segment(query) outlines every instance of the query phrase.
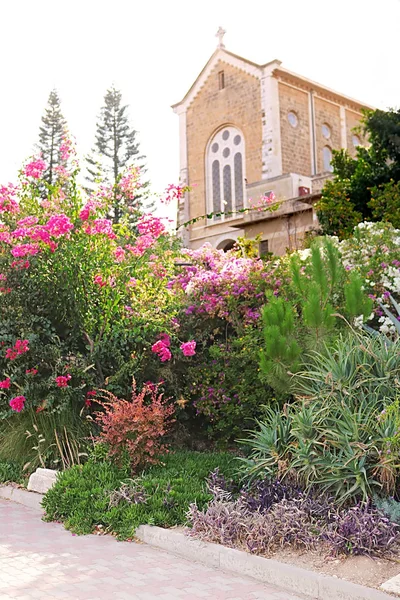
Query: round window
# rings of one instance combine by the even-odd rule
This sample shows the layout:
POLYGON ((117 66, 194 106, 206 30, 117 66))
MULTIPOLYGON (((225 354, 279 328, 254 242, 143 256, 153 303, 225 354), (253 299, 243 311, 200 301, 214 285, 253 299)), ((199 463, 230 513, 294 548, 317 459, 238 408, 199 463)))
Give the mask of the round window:
POLYGON ((362 145, 361 144, 360 138, 356 135, 353 135, 352 140, 354 148, 355 147, 360 146, 358 145, 362 145))
POLYGON ((235 145, 239 145, 241 141, 241 137, 240 135, 236 135, 234 138, 234 143, 235 145))
POLYGON ((230 149, 228 148, 224 148, 223 153, 224 158, 227 158, 230 154, 230 149))
POLYGON ((213 143, 212 146, 212 152, 215 153, 218 151, 219 147, 218 143, 213 143))
POLYGON ((225 130, 222 135, 222 137, 224 141, 228 140, 229 136, 230 135, 228 130, 225 130))
POLYGON ((296 114, 294 112, 290 111, 287 116, 289 122, 292 127, 297 127, 298 123, 298 119, 296 114))
POLYGON ((323 124, 321 128, 322 132, 322 135, 325 137, 323 138, 329 139, 331 136, 331 131, 330 127, 326 124, 323 124))

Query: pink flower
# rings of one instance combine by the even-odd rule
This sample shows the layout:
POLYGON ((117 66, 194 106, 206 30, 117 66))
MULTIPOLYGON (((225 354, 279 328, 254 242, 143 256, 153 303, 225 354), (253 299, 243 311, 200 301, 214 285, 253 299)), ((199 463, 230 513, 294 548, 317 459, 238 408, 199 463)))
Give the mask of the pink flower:
POLYGON ((6 187, 4 186, 0 186, 0 212, 8 212, 12 214, 15 214, 19 212, 19 208, 18 203, 16 199, 17 187, 10 184, 6 187))
POLYGON ((26 399, 23 395, 12 398, 9 403, 10 407, 16 412, 20 412, 24 409, 24 405, 26 401, 27 400, 26 399))
POLYGON ((63 388, 67 387, 68 386, 68 382, 71 378, 71 376, 72 375, 68 374, 65 376, 60 376, 56 377, 56 383, 58 387, 63 388))
MULTIPOLYGON (((11 234, 7 231, 0 231, 0 242, 4 242, 10 244, 14 243, 13 242, 11 234)), ((1 213, 1 209, 0 211, 1 213)))
POLYGON ((35 255, 40 252, 40 248, 38 244, 32 243, 34 244, 18 244, 11 250, 11 254, 16 258, 20 258, 25 256, 28 255, 35 255))
POLYGON ((9 378, 4 379, 6 380, 0 381, 0 389, 9 389, 11 384, 11 379, 9 378))
POLYGON ((15 360, 18 356, 23 354, 29 351, 29 341, 27 340, 17 340, 15 345, 11 348, 7 348, 5 358, 12 360, 15 360))
POLYGON ((114 251, 114 255, 116 262, 121 263, 125 258, 125 250, 120 246, 118 246, 114 251))
POLYGON ((151 234, 146 234, 138 237, 136 241, 135 246, 130 245, 126 245, 126 248, 135 256, 141 257, 147 249, 151 247, 155 243, 155 239, 151 234))
POLYGON ((60 237, 68 233, 74 228, 74 227, 69 218, 64 214, 57 214, 59 215, 54 215, 50 218, 45 227, 50 234, 54 237, 60 237))
POLYGON ((164 346, 160 352, 158 354, 159 357, 162 363, 163 362, 169 361, 172 357, 172 355, 170 351, 167 347, 164 346))
POLYGON ((29 268, 30 264, 28 260, 24 261, 23 260, 19 260, 17 261, 13 261, 11 264, 11 268, 16 268, 25 269, 29 268))
POLYGON ((161 200, 163 203, 168 204, 172 202, 173 200, 177 200, 178 202, 183 198, 186 191, 188 191, 188 188, 173 184, 169 184, 166 189, 165 192, 165 196, 164 200, 161 200))
POLYGON ((161 235, 165 233, 166 231, 165 227, 161 219, 150 214, 142 216, 138 222, 137 226, 138 230, 141 235, 150 235, 157 239, 161 235))
POLYGON ((170 337, 168 334, 164 333, 163 332, 160 336, 160 339, 162 342, 166 347, 170 347, 170 337))
POLYGON ((47 166, 45 162, 41 159, 37 159, 29 163, 25 166, 24 173, 27 177, 31 177, 35 179, 40 179, 44 171, 46 170, 47 166))
POLYGON ((1 273, 0 274, 0 281, 5 281, 7 280, 7 276, 5 274, 1 273))
POLYGON ((107 282, 103 280, 102 276, 99 274, 95 276, 93 282, 101 287, 103 287, 107 285, 107 282))
POLYGON ((28 369, 26 370, 26 374, 34 376, 38 373, 38 370, 35 368, 31 368, 33 369, 28 369))
POLYGON ((185 356, 192 356, 196 354, 195 350, 196 346, 196 342, 192 340, 181 344, 180 348, 185 356))
POLYGON ((134 278, 130 278, 128 282, 127 281, 127 286, 131 287, 135 287, 137 284, 137 280, 134 278))
POLYGON ((95 235, 102 234, 107 235, 111 240, 117 238, 113 231, 112 221, 108 219, 95 219, 92 224, 86 224, 84 231, 89 235, 95 235))
POLYGON ((25 339, 26 340, 17 340, 15 345, 15 349, 19 355, 22 354, 27 353, 25 352, 29 351, 29 341, 25 339))
POLYGON ((84 206, 80 212, 79 217, 80 219, 84 221, 88 220, 91 214, 95 214, 96 211, 103 206, 103 203, 93 200, 89 200, 85 206, 84 206))
POLYGON ((157 354, 162 362, 166 362, 172 358, 172 355, 169 349, 165 343, 161 340, 157 341, 154 345, 153 343, 152 349, 151 347, 153 353, 157 354))
POLYGON ((34 225, 38 223, 38 218, 34 216, 28 216, 18 221, 17 224, 22 227, 25 226, 30 226, 34 225))

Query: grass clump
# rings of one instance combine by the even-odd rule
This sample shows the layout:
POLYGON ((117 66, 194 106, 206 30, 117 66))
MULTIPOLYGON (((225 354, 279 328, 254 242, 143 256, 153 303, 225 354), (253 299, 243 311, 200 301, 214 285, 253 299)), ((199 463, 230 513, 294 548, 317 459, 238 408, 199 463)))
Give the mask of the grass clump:
POLYGON ((207 489, 206 480, 210 472, 218 468, 223 475, 229 479, 234 477, 236 466, 233 456, 228 453, 203 453, 191 451, 178 451, 161 457, 161 464, 151 467, 134 479, 130 478, 128 467, 119 467, 104 460, 93 457, 83 465, 76 465, 60 474, 56 483, 46 495, 43 502, 46 513, 45 519, 49 521, 55 520, 64 522, 66 528, 78 534, 89 534, 96 526, 101 525, 105 531, 116 534, 119 539, 128 539, 133 537, 137 527, 142 524, 151 524, 166 527, 186 524, 186 517, 190 504, 195 503, 202 509, 213 497, 207 489))
POLYGON ((19 463, 12 461, 8 461, 2 460, 0 463, 0 484, 11 482, 19 483, 20 484, 24 483, 23 471, 22 467, 19 463))

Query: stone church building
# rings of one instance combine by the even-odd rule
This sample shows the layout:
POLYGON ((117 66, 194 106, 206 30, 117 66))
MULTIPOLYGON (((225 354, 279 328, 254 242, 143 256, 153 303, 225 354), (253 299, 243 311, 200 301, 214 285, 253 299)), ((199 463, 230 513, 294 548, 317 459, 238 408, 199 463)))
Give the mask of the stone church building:
POLYGON ((234 213, 199 220, 181 231, 185 246, 196 249, 209 241, 215 248, 230 249, 238 236, 254 237, 260 235, 260 253, 271 252, 282 255, 287 249, 299 248, 305 232, 316 228, 317 221, 313 206, 319 198, 322 187, 331 170, 332 149, 346 148, 354 156, 356 146, 364 142, 360 133, 353 132, 360 120, 363 109, 370 107, 283 68, 279 59, 260 65, 227 51, 223 43, 224 30, 218 30, 219 45, 183 99, 172 107, 179 117, 180 147, 180 182, 192 189, 181 199, 178 209, 178 225, 211 213, 223 212, 234 213), (238 210, 249 207, 272 193, 279 204, 278 211, 266 212, 254 210, 234 214, 238 210))

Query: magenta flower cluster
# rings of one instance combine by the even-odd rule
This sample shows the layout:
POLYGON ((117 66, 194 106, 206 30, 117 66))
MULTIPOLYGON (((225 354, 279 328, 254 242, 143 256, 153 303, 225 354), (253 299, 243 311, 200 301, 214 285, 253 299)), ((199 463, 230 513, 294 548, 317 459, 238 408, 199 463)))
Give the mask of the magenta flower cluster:
POLYGON ((268 272, 262 261, 250 258, 239 258, 236 253, 213 249, 208 245, 204 245, 201 249, 193 251, 186 251, 187 259, 193 264, 184 268, 181 273, 168 283, 169 288, 186 294, 187 300, 186 314, 193 314, 221 318, 230 322, 240 320, 246 324, 252 324, 260 318, 260 309, 267 288, 276 288, 277 294, 281 282, 274 277, 274 268, 269 267, 268 272))

